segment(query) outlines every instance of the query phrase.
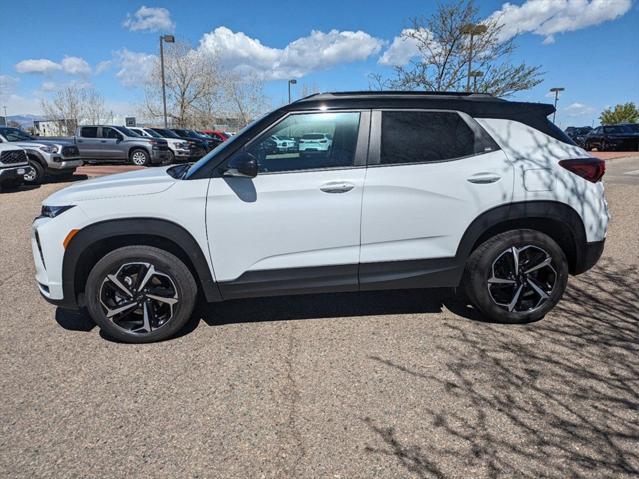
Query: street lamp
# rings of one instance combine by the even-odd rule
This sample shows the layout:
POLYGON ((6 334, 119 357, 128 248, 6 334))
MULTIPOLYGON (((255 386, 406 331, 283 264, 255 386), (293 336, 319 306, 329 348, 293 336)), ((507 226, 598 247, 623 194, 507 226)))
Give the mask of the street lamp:
POLYGON ((482 71, 473 71, 469 73, 469 77, 472 77, 473 79, 473 92, 476 93, 477 93, 477 78, 479 77, 483 77, 483 75, 484 75, 482 71))
POLYGON ((562 87, 554 87, 550 89, 550 92, 554 92, 555 94, 554 104, 555 110, 553 113, 553 123, 555 123, 556 110, 558 101, 558 96, 559 92, 563 91, 566 89, 562 87))
POLYGON ((4 126, 8 126, 7 113, 7 109, 6 105, 3 106, 4 110, 4 126))
POLYGON ((472 66, 473 50, 473 40, 475 35, 481 35, 487 32, 487 26, 483 24, 467 24, 462 27, 461 33, 466 35, 470 35, 469 49, 468 70, 466 90, 468 93, 470 90, 470 82, 472 66))
POLYGON ((295 79, 292 79, 288 80, 288 102, 290 105, 291 101, 291 85, 293 85, 297 84, 297 80, 295 79))
POLYGON ((163 46, 163 42, 170 43, 174 43, 176 38, 172 35, 161 35, 160 38, 160 46, 161 68, 162 94, 163 102, 164 127, 167 128, 167 118, 166 99, 165 86, 164 63, 163 46))

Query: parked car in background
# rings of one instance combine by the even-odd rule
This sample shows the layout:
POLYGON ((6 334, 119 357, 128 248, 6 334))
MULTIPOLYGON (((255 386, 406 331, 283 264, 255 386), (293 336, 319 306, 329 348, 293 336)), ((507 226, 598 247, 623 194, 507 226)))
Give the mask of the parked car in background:
POLYGON ((169 158, 168 163, 197 161, 201 156, 200 151, 196 145, 180 138, 168 137, 163 137, 162 135, 151 128, 133 127, 129 127, 129 129, 143 137, 161 139, 166 140, 169 147, 169 158))
POLYGON ((143 137, 125 127, 106 125, 87 125, 78 127, 76 134, 76 140, 82 159, 97 161, 128 161, 138 166, 159 165, 169 160, 169 147, 165 139, 143 137))
POLYGON ((4 141, 0 141, 0 190, 11 189, 19 187, 24 182, 24 176, 27 172, 29 168, 29 164, 26 151, 22 148, 16 145, 4 141))
POLYGON ((276 143, 276 146, 279 151, 285 152, 296 151, 296 143, 294 139, 282 136, 275 136, 275 135, 270 138, 276 143))
POLYGON ((173 129, 171 130, 183 138, 196 139, 202 141, 206 149, 206 152, 209 152, 222 143, 222 141, 213 138, 208 136, 189 129, 173 129))
POLYGON ((151 127, 149 129, 154 131, 162 136, 163 138, 168 139, 170 138, 179 140, 185 142, 189 143, 190 148, 192 151, 193 156, 199 159, 207 153, 207 149, 205 144, 201 139, 185 137, 179 135, 174 131, 167 128, 163 128, 151 127))
POLYGON ((598 127, 586 135, 584 142, 584 148, 589 151, 596 148, 599 151, 616 150, 635 151, 639 151, 639 124, 631 123, 626 124, 606 125, 598 127))
POLYGON ((594 129, 588 125, 584 127, 570 127, 566 128, 565 132, 567 136, 573 140, 576 144, 583 147, 584 145, 586 135, 594 129))
POLYGON ((323 133, 308 133, 301 136, 299 143, 298 148, 300 152, 313 151, 327 151, 331 148, 332 141, 327 134, 323 133))
POLYGON ((609 218, 602 180, 605 163, 578 147, 548 119, 553 105, 506 101, 486 95, 450 93, 353 93, 316 94, 284 106, 264 116, 195 164, 123 173, 59 190, 43 201, 42 212, 31 227, 37 286, 45 298, 62 308, 85 308, 105 334, 120 341, 137 343, 163 340, 176 334, 189 320, 198 297, 210 302, 261 296, 414 288, 463 288, 470 303, 489 320, 504 323, 529 323, 543 318, 562 298, 570 274, 580 274, 592 267, 602 254, 609 218), (291 130, 322 145, 313 155, 275 152, 265 155, 273 136, 287 136, 291 130))
POLYGON ((69 140, 38 138, 32 136, 20 129, 9 127, 0 127, 0 141, 14 143, 26 151, 30 168, 24 176, 24 182, 32 184, 40 184, 47 175, 59 177, 71 177, 77 168, 83 164, 78 148, 73 140, 69 140))
POLYGON ((200 133, 207 135, 212 138, 218 140, 222 142, 227 140, 228 139, 230 135, 227 134, 227 133, 220 130, 202 130, 200 133))

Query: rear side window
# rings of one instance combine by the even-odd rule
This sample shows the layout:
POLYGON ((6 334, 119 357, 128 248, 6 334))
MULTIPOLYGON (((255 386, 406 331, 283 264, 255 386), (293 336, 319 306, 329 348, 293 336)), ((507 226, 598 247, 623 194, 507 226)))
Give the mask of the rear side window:
POLYGON ((406 164, 445 161, 491 151, 499 149, 494 141, 476 124, 473 129, 457 112, 423 111, 382 111, 382 127, 380 157, 380 164, 406 164))
POLYGON ((97 127, 82 127, 81 130, 81 136, 85 138, 97 138, 97 127))

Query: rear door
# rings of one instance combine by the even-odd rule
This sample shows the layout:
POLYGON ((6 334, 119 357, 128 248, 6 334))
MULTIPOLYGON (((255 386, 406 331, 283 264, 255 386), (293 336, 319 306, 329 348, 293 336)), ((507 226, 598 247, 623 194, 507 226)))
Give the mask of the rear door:
POLYGON ((448 270, 455 277, 459 272, 454 260, 459 242, 466 229, 479 214, 491 208, 511 201, 513 190, 513 166, 489 135, 469 116, 462 112, 435 110, 373 110, 369 162, 363 195, 360 281, 362 289, 381 287, 388 281, 389 286, 414 286, 411 282, 426 279, 429 273, 448 270))
POLYGON ((356 290, 360 243, 360 222, 370 115, 368 111, 290 113, 242 149, 258 158, 259 172, 256 178, 215 177, 210 180, 206 213, 206 219, 211 258, 222 296, 226 298, 273 294, 330 290, 356 290), (271 139, 272 135, 299 138, 305 134, 319 130, 334 134, 331 149, 321 152, 279 151, 271 139))
POLYGON ((99 127, 93 126, 84 126, 79 129, 80 135, 75 139, 81 156, 84 158, 92 159, 99 158, 101 152, 99 134, 98 136, 99 127))

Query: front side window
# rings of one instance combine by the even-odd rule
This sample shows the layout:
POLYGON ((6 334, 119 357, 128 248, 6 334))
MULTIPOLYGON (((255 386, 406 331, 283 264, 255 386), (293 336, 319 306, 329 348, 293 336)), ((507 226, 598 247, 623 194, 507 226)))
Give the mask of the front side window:
POLYGON ((9 142, 16 141, 29 141, 34 138, 29 135, 20 129, 14 128, 1 128, 0 132, 9 142))
POLYGON ((425 111, 382 111, 382 130, 380 150, 380 164, 406 164, 444 161, 483 153, 499 149, 493 140, 479 127, 473 130, 465 120, 456 112, 425 111))
POLYGON ((102 138, 115 139, 119 139, 120 135, 115 129, 111 128, 104 128, 103 126, 102 131, 102 138))
POLYGON ((347 167, 354 166, 360 116, 359 112, 342 112, 338 113, 315 113, 291 115, 267 131, 248 147, 247 151, 257 158, 260 173, 347 167), (289 141, 280 141, 285 138, 289 141))

